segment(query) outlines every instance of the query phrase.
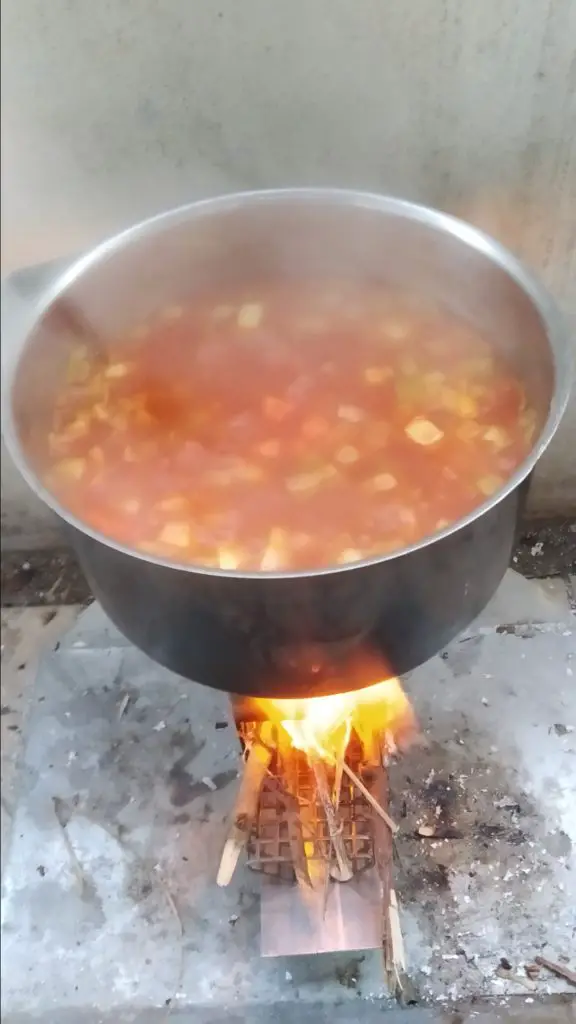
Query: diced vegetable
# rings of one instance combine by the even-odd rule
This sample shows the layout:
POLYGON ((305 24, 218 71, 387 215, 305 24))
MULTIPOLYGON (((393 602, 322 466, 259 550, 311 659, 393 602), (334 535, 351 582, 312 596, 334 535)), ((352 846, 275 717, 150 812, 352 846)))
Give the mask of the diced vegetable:
POLYGON ((55 471, 58 477, 63 480, 69 482, 76 482, 81 480, 84 476, 86 468, 86 459, 78 457, 74 458, 72 457, 61 460, 55 467, 55 471))
POLYGON ((343 447, 337 452, 335 457, 337 461, 345 465, 351 464, 355 462, 359 459, 360 455, 359 451, 355 447, 348 445, 343 447))
POLYGON ((169 305, 164 309, 163 313, 165 320, 176 320, 182 318, 184 311, 183 307, 178 305, 169 305))
POLYGON ((377 385, 389 379, 393 376, 393 370, 387 366, 373 366, 367 368, 364 372, 364 378, 368 384, 377 385))
POLYGON ((111 414, 107 406, 103 403, 95 403, 92 409, 92 412, 95 419, 101 422, 108 423, 110 420, 111 414))
POLYGON ((385 492, 394 489, 398 483, 395 477, 389 473, 381 473, 371 479, 369 483, 372 490, 379 492, 385 492))
POLYGON ((498 451, 506 447, 511 443, 511 439, 508 433, 503 428, 496 426, 490 426, 482 435, 484 440, 490 442, 498 451))
POLYGON ((89 417, 85 416, 79 416, 71 422, 59 433, 50 432, 49 437, 49 444, 50 450, 54 455, 66 453, 72 444, 77 441, 88 436, 90 425, 89 417))
POLYGON ((239 481, 256 483, 262 480, 265 476, 263 468, 255 464, 239 461, 234 465, 224 468, 219 468, 211 469, 206 476, 209 482, 218 486, 225 487, 230 486, 239 481))
POLYGON ((83 438, 88 435, 90 427, 90 417, 85 414, 80 414, 66 427, 63 436, 70 441, 75 441, 83 438))
POLYGON ((68 384, 73 385, 82 384, 88 381, 91 375, 92 369, 87 346, 78 346, 73 348, 69 355, 66 379, 68 384))
POLYGON ((405 526, 414 527, 417 522, 417 518, 415 513, 412 509, 407 506, 402 506, 398 511, 398 516, 400 520, 405 526))
POLYGON ((444 432, 437 427, 433 422, 423 417, 416 417, 405 429, 406 434, 416 443, 424 446, 428 446, 438 442, 444 437, 444 432))
POLYGON ((487 475, 478 479, 477 484, 478 490, 485 496, 490 496, 503 486, 504 481, 501 476, 495 475, 487 475))
POLYGON ((470 442, 477 438, 480 434, 482 429, 476 421, 472 420, 465 420, 464 422, 458 425, 455 432, 457 437, 464 442, 470 442))
POLYGON ((246 462, 239 462, 233 471, 233 476, 238 480, 249 482, 257 482, 262 480, 265 476, 264 471, 260 466, 246 462))
POLYGON ((139 513, 141 509, 141 503, 139 499, 134 498, 125 500, 121 503, 121 507, 124 512, 130 515, 135 515, 139 513))
POLYGON ((365 440, 367 448, 375 448, 379 449, 387 445, 391 435, 391 427, 389 423, 376 421, 367 425, 365 435, 365 440))
POLYGON ((163 499, 158 503, 156 507, 159 511, 166 512, 182 512, 187 510, 189 505, 188 499, 183 495, 174 495, 163 499))
POLYGON ((157 557, 166 557, 169 553, 169 548, 157 540, 156 541, 144 540, 137 540, 135 546, 140 550, 147 554, 157 557))
POLYGON ((269 419, 280 422, 292 411, 292 405, 286 401, 273 396, 269 396, 264 399, 263 406, 264 413, 269 419))
POLYGON ((527 409, 520 414, 520 426, 527 443, 531 443, 536 433, 537 421, 535 409, 527 409))
POLYGON ((407 321, 388 319, 382 326, 383 333, 393 340, 401 340, 407 337, 411 331, 411 326, 407 321))
POLYGON ((324 418, 317 415, 306 420, 302 426, 302 435, 311 440, 325 436, 330 433, 330 423, 324 418))
POLYGON ((243 559, 243 554, 241 550, 233 547, 221 547, 218 552, 218 565, 223 570, 232 571, 238 569, 242 563, 243 559))
POLYGON ((478 404, 471 396, 464 393, 459 393, 457 401, 457 407, 459 415, 465 418, 475 418, 478 414, 478 404))
POLYGON ((288 540, 286 531, 278 527, 274 527, 270 532, 267 546, 265 550, 259 567, 264 571, 278 571, 286 565, 288 550, 288 540))
POLYGON ((294 551, 302 551, 309 547, 313 539, 310 535, 300 531, 291 534, 290 539, 291 546, 294 551))
POLYGON ((483 377, 493 372, 494 368, 494 361, 490 355, 476 357, 464 360, 461 368, 464 375, 468 377, 483 377))
POLYGON ((101 446, 92 446, 88 452, 88 456, 95 465, 102 467, 105 463, 105 455, 103 450, 101 446))
POLYGON ((286 486, 288 490, 294 493, 314 491, 324 483, 334 478, 338 474, 333 466, 327 465, 314 472, 304 473, 291 477, 286 480, 286 486))
POLYGON ((280 442, 276 439, 271 439, 261 443, 258 447, 258 452, 263 456, 267 458, 276 458, 280 452, 280 442))
POLYGON ((478 405, 474 398, 467 394, 456 390, 452 388, 445 388, 442 392, 442 403, 445 408, 455 414, 464 418, 475 418, 478 414, 478 405))
POLYGON ((190 546, 191 540, 191 528, 189 523, 185 521, 174 521, 172 522, 167 522, 162 529, 158 537, 158 541, 162 544, 179 548, 186 548, 190 546))
POLYGON ((446 379, 446 375, 444 373, 437 371, 431 371, 423 375, 423 381, 425 386, 428 391, 434 393, 440 390, 445 383, 446 379))
POLYGON ((351 423, 361 423, 365 418, 366 414, 362 409, 356 406, 348 405, 340 405, 338 408, 338 417, 341 419, 351 423))
POLYGON ((418 364, 416 359, 411 356, 401 358, 399 367, 402 374, 406 376, 415 376, 418 372, 418 364))
POLYGON ((128 363, 117 362, 109 365, 105 371, 105 377, 112 379, 119 379, 127 376, 130 372, 131 368, 128 363))
POLYGON ((49 432, 48 437, 48 450, 50 455, 56 457, 60 455, 65 454, 68 449, 68 443, 62 440, 62 435, 58 433, 49 432))
POLYGON ((242 306, 238 312, 237 321, 239 327, 245 329, 253 329, 259 326, 263 318, 263 306, 259 303, 247 303, 242 306))
POLYGON ((350 563, 362 560, 366 556, 358 549, 349 548, 342 551, 338 556, 337 561, 342 564, 350 563))
POLYGON ((306 316, 297 320, 297 329, 303 333, 316 334, 322 333, 326 328, 327 321, 325 317, 319 316, 306 316))

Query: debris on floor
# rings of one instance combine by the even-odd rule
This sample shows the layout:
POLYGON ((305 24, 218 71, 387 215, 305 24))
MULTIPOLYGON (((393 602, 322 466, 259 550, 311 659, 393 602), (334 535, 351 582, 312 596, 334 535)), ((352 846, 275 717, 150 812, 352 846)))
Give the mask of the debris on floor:
MULTIPOLYGON (((158 667, 121 637, 96 606, 90 606, 42 663, 31 688, 19 791, 12 804, 12 837, 4 858, 4 1012, 78 1014, 90 1008, 117 1020, 134 1007, 237 1009, 256 1019, 260 1011, 292 1003, 300 1019, 307 1007, 321 1006, 335 1021, 343 1001, 353 1000, 358 1020, 389 1000, 379 952, 297 958, 277 961, 259 957, 259 879, 242 865, 226 890, 215 887, 215 876, 241 763, 227 697, 187 682, 158 667)), ((542 600, 540 584, 506 580, 505 597, 445 652, 403 680, 426 736, 426 744, 405 754, 390 768, 391 815, 399 824, 395 878, 408 973, 423 1000, 441 1007, 522 1002, 523 1020, 544 1001, 573 996, 576 883, 576 691, 569 671, 576 663, 575 622, 566 595, 542 600), (532 631, 498 631, 497 624, 529 621, 532 631), (533 587, 535 613, 526 617, 527 588, 533 587)))

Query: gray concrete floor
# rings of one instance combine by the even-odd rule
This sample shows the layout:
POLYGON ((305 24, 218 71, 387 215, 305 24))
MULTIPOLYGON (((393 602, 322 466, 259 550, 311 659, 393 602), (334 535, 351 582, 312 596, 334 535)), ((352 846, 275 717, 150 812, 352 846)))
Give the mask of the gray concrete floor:
MULTIPOLYGON (((232 729, 214 729, 228 717, 227 699, 163 671, 131 647, 93 605, 76 620, 77 609, 26 609, 3 612, 2 740, 4 856, 3 873, 3 1020, 53 1024, 167 1020, 167 1014, 183 1021, 370 1020, 386 1008, 391 1022, 403 1020, 386 996, 379 952, 362 954, 354 990, 340 984, 345 955, 270 961, 259 958, 258 878, 243 868, 227 891, 214 888, 214 876, 238 765, 232 729), (218 781, 215 793, 201 783, 206 775, 218 781), (15 757, 22 738, 22 762, 15 774, 15 757)), ((573 989, 543 971, 532 990, 525 987, 524 965, 540 952, 552 959, 573 955, 576 947, 576 627, 566 587, 560 580, 529 582, 511 572, 479 621, 439 656, 405 680, 428 743, 409 752, 390 772, 396 815, 403 815, 397 880, 410 973, 427 1007, 406 1016, 413 1021, 499 1020, 574 1021, 573 989), (436 821, 438 805, 447 807, 461 834, 458 839, 415 839, 418 824, 436 821), (496 975, 501 956, 513 965, 513 980, 496 975)))
POLYGON ((1 626, 2 663, 1 684, 1 716, 0 720, 2 812, 2 857, 3 861, 15 806, 17 789, 17 766, 22 743, 22 730, 27 715, 33 704, 33 694, 39 658, 44 651, 51 649, 57 640, 75 621, 80 609, 73 606, 2 609, 1 626))

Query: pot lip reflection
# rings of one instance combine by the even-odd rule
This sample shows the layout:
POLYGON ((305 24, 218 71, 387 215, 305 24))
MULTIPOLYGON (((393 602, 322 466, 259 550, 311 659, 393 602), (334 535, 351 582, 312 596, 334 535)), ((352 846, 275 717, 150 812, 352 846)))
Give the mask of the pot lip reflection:
POLYGON ((516 489, 529 474, 555 434, 566 407, 570 393, 572 360, 569 347, 567 322, 547 290, 525 266, 501 244, 482 231, 447 213, 402 199, 368 192, 334 188, 288 188, 233 193, 187 204, 147 219, 102 242, 67 268, 37 301, 28 319, 29 327, 17 354, 3 375, 3 432, 7 447, 22 475, 31 488, 60 518, 80 532, 109 547, 143 562, 196 575, 244 579, 291 579, 333 575, 387 562, 421 550, 469 526, 516 489), (487 500, 442 530, 425 536, 415 543, 381 555, 345 564, 306 569, 269 572, 230 570, 161 558, 122 544, 94 529, 67 510, 43 484, 28 461, 20 441, 14 420, 12 399, 17 372, 28 341, 42 318, 57 299, 87 272, 111 256, 129 248, 133 242, 186 222, 240 208, 284 203, 317 206, 356 207, 421 223, 457 240, 483 255, 511 279, 531 302, 542 324, 552 356, 554 381, 548 416, 530 453, 504 485, 487 500))

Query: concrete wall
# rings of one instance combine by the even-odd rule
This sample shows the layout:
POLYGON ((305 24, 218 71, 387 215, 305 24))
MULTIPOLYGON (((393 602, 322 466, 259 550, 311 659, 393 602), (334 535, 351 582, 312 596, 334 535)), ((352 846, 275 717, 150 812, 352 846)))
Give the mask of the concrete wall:
MULTIPOLYGON (((564 305, 576 315, 576 0, 108 0, 2 0, 3 227, 2 273, 84 248, 111 231, 167 206, 224 190, 293 184, 338 184, 392 192, 458 212, 498 235, 538 269, 564 305)), ((576 470, 573 453, 575 406, 541 468, 533 500, 540 509, 553 509, 576 499, 576 470)), ((6 503, 11 502, 12 477, 6 482, 6 503)))

